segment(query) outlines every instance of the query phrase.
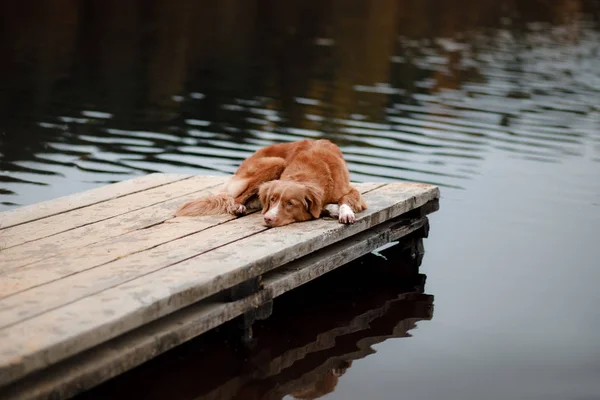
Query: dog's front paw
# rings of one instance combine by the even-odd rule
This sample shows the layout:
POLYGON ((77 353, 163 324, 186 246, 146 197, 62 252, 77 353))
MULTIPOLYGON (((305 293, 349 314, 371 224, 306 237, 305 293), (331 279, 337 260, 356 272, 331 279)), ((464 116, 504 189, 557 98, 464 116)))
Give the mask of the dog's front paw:
POLYGON ((235 205, 229 207, 228 210, 229 213, 236 216, 240 216, 244 215, 246 211, 246 207, 244 205, 240 204, 233 204, 235 205))
POLYGON ((352 209, 348 205, 344 204, 342 204, 339 208, 339 222, 345 224, 353 224, 356 220, 355 215, 352 209))

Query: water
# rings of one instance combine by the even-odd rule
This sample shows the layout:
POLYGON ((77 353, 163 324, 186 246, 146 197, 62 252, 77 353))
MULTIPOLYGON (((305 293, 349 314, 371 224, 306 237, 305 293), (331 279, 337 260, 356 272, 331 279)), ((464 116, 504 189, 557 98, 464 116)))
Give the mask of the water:
MULTIPOLYGON (((600 245, 600 2, 575 0, 486 2, 471 0, 416 1, 384 0, 277 2, 273 1, 211 2, 122 1, 80 2, 73 0, 44 0, 31 10, 26 3, 0 5, 0 52, 0 211, 45 200, 153 171, 204 174, 230 174, 245 156, 269 143, 315 137, 328 137, 343 147, 354 181, 417 181, 438 184, 442 191, 441 210, 431 217, 432 230, 421 272, 427 275, 426 292, 435 297, 433 319, 417 322, 409 338, 392 338, 372 346, 377 352, 351 364, 327 398, 426 399, 600 399, 600 291, 600 245)), ((195 362, 203 365, 212 362, 200 356, 195 362)))

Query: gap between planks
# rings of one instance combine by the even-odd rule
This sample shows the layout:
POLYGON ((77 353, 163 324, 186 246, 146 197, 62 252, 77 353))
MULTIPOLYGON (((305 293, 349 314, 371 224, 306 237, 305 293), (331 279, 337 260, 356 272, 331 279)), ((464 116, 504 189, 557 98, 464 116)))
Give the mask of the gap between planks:
POLYGON ((261 305, 270 300, 311 280, 351 261, 385 244, 399 239, 421 228, 426 222, 426 218, 412 221, 388 221, 371 230, 363 232, 307 256, 265 275, 262 290, 243 299, 231 302, 200 302, 101 345, 54 367, 50 374, 43 373, 20 382, 0 392, 4 399, 17 398, 22 400, 53 396, 57 398, 66 398, 90 388, 139 365, 174 347, 261 305))

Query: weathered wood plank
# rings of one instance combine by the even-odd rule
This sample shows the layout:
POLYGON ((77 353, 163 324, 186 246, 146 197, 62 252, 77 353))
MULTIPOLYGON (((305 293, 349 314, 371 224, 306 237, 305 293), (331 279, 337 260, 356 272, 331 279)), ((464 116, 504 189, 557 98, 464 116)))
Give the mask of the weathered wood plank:
MULTIPOLYGON (((355 225, 345 226, 322 219, 265 231, 238 242, 215 249, 183 262, 174 254, 166 258, 178 263, 93 295, 9 327, 0 331, 0 384, 14 380, 30 372, 68 357, 170 313, 238 283, 369 228, 424 204, 428 201, 439 196, 437 188, 428 185, 410 184, 386 185, 365 195, 371 208, 360 214, 355 225)), ((236 221, 251 221, 254 217, 256 225, 260 216, 251 215, 236 221)), ((147 258, 144 263, 152 262, 152 258, 147 258)))
POLYGON ((102 202, 177 181, 189 178, 189 175, 171 174, 162 174, 156 173, 135 178, 109 185, 39 203, 10 210, 0 213, 0 231, 9 227, 33 221, 102 202))
POLYGON ((389 221, 376 228, 345 240, 335 245, 335 250, 328 248, 323 249, 291 264, 280 271, 276 270, 264 279, 264 290, 237 301, 227 303, 215 302, 197 303, 169 316, 138 329, 67 361, 53 369, 51 374, 46 374, 21 382, 0 394, 2 398, 32 399, 42 397, 65 398, 103 382, 152 358, 163 352, 259 306, 269 300, 301 285, 315 277, 340 266, 386 243, 385 239, 396 240, 423 226, 425 219, 406 223, 389 221), (337 253, 342 249, 345 253, 338 257, 337 253))
POLYGON ((209 193, 218 192, 227 177, 208 177, 193 177, 185 181, 185 184, 174 187, 166 201, 138 210, 119 215, 64 232, 52 236, 0 251, 0 298, 11 293, 3 291, 3 287, 16 279, 24 279, 23 284, 28 280, 19 276, 12 276, 11 271, 28 266, 27 270, 32 270, 39 266, 47 270, 57 263, 77 257, 77 253, 84 252, 84 247, 100 242, 98 246, 106 245, 110 247, 110 242, 104 242, 108 239, 153 226, 172 218, 174 210, 180 205, 195 198, 209 193), (38 263, 53 257, 62 257, 47 263, 38 263))
MULTIPOLYGON (((178 262, 212 250, 267 229, 263 226, 259 215, 245 217, 237 220, 227 215, 220 215, 194 218, 178 218, 172 223, 152 227, 141 231, 137 231, 70 253, 68 257, 48 259, 26 268, 1 276, 0 285, 0 321, 0 328, 8 326, 60 306, 178 262), (20 294, 7 297, 28 288, 32 288, 20 294), (51 284, 38 286, 50 281, 51 284)), ((360 190, 365 191, 382 185, 360 184, 355 186, 360 190)))
POLYGON ((127 195, 108 201, 102 202, 86 207, 77 209, 38 220, 32 223, 14 226, 3 230, 3 245, 5 249, 54 235, 63 232, 110 218, 166 201, 173 196, 189 193, 190 187, 187 181, 190 177, 181 180, 143 191, 127 195))

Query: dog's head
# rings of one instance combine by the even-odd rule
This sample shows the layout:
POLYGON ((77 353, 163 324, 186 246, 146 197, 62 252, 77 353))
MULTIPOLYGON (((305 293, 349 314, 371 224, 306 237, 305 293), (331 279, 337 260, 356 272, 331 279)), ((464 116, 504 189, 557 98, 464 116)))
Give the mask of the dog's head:
POLYGON ((265 224, 270 227, 274 227, 286 225, 295 222, 304 221, 319 217, 323 206, 323 190, 316 186, 308 184, 286 181, 275 180, 262 184, 259 188, 259 197, 262 204, 265 224))

